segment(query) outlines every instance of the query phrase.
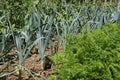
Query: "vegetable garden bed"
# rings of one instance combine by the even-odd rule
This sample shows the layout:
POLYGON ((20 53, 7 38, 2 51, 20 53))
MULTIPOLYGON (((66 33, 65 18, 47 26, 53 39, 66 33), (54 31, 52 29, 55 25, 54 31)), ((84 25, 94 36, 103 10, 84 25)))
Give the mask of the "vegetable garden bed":
MULTIPOLYGON (((22 79, 29 80, 36 80, 43 79, 48 80, 46 79, 53 80, 78 80, 76 79, 84 80, 106 80, 102 77, 106 77, 106 76, 99 76, 99 73, 90 73, 93 75, 88 75, 93 68, 87 66, 96 65, 102 71, 103 65, 102 61, 98 59, 98 55, 94 54, 91 53, 95 51, 100 54, 106 53, 110 55, 109 51, 117 53, 118 55, 119 45, 119 35, 115 34, 120 32, 118 27, 120 23, 120 2, 116 0, 98 0, 100 1, 92 0, 90 3, 89 0, 76 0, 78 1, 70 0, 71 1, 65 0, 34 0, 36 1, 28 0, 30 1, 23 0, 19 1, 9 0, 0 0, 0 7, 1 5, 0 12, 0 79, 5 80, 24 80, 22 79), (115 51, 110 50, 115 48, 118 47, 115 51), (58 68, 51 67, 53 65, 58 68), (108 50, 101 50, 105 48, 108 50), (58 54, 57 51, 61 51, 58 54), (81 73, 78 71, 84 71, 81 73), (94 74, 97 78, 93 76, 94 74), (108 41, 110 44, 108 45, 108 41), (115 45, 115 41, 117 44, 115 45), (96 59, 93 57, 97 57, 96 59), (90 61, 90 62, 87 60, 92 60, 90 61), (93 63, 91 61, 95 61, 93 63), (93 77, 91 78, 89 79, 89 77, 93 77), (108 30, 104 29, 107 28, 108 30), (106 48, 109 47, 110 49, 106 48), (79 59, 79 64, 78 62, 79 59)), ((108 70, 112 77, 110 78, 107 77, 107 80, 113 80, 111 79, 119 80, 119 77, 115 77, 120 73, 114 74, 108 70)), ((118 68, 118 64, 113 65, 112 63, 112 68, 109 64, 111 70, 118 68)), ((102 59, 104 56, 99 55, 99 58, 102 59)), ((113 57, 117 55, 112 55, 113 57)), ((95 70, 97 68, 94 66, 95 70)), ((115 61, 116 63, 116 58, 115 61)))

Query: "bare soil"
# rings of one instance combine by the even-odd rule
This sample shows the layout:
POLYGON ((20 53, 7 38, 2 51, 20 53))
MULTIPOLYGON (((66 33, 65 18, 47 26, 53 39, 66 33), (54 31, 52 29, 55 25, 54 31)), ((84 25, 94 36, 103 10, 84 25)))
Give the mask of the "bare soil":
MULTIPOLYGON (((53 61, 49 59, 49 57, 51 54, 51 50, 50 48, 46 48, 45 54, 46 56, 46 61, 47 61, 45 65, 46 67, 45 71, 44 69, 43 71, 41 68, 40 62, 41 64, 40 56, 38 52, 38 46, 36 45, 33 49, 32 54, 25 60, 24 64, 25 68, 22 68, 21 79, 22 80, 40 80, 38 79, 43 78, 43 80, 46 80, 51 74, 55 74, 53 70, 52 69, 52 65, 54 65, 54 62, 53 61)), ((19 69, 19 62, 17 53, 16 48, 17 47, 13 47, 12 50, 13 51, 9 53, 5 56, 11 61, 9 61, 3 64, 0 64, 0 76, 1 76, 2 72, 4 75, 4 73, 11 72, 15 70, 19 69)), ((0 79, 1 80, 19 80, 19 72, 16 72, 12 74, 6 76, 0 77, 0 79)), ((57 47, 57 51, 62 50, 62 46, 60 45, 55 46, 57 47)), ((54 41, 54 45, 56 45, 56 41, 54 41)), ((0 52, 0 57, 2 56, 0 52)))

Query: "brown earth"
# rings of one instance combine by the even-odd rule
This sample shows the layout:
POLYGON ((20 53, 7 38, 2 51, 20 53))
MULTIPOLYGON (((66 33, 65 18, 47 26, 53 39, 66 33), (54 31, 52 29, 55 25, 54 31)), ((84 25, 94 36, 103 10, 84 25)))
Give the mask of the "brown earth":
MULTIPOLYGON (((54 62, 51 60, 50 60, 49 56, 51 56, 52 49, 48 48, 47 47, 45 53, 46 57, 45 59, 46 63, 45 64, 46 68, 47 69, 43 70, 41 68, 40 62, 41 64, 40 55, 38 53, 38 47, 37 45, 33 48, 32 52, 31 56, 30 56, 25 60, 24 64, 25 68, 22 68, 21 79, 22 80, 39 80, 41 78, 44 80, 45 80, 52 74, 54 74, 54 72, 51 67, 52 67, 53 64, 54 66, 54 62)), ((9 53, 5 56, 11 61, 9 61, 3 64, 0 64, 0 75, 1 76, 1 74, 7 72, 11 72, 15 70, 19 69, 19 60, 18 60, 16 47, 13 47, 12 50, 13 51, 9 53)), ((14 73, 6 76, 1 77, 0 78, 0 80, 19 80, 19 74, 18 74, 19 72, 18 71, 14 73)), ((55 49, 53 50, 55 54, 58 50, 62 50, 62 46, 60 44, 59 46, 57 41, 53 41, 54 43, 55 49)), ((0 57, 2 56, 0 52, 0 57)))

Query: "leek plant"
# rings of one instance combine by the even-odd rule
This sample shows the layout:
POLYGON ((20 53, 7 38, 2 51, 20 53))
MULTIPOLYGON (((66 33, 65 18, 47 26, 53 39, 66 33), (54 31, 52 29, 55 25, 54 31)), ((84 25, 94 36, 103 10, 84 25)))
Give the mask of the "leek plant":
POLYGON ((37 41, 37 43, 39 47, 39 52, 41 59, 41 69, 44 70, 45 68, 45 50, 50 39, 50 33, 51 29, 49 29, 49 31, 45 36, 44 38, 43 34, 41 34, 40 30, 37 34, 38 43, 37 41))
POLYGON ((31 17, 31 25, 29 26, 35 26, 35 28, 39 29, 34 32, 36 32, 35 37, 36 35, 36 40, 34 41, 34 45, 38 45, 39 49, 38 47, 39 54, 41 58, 41 69, 44 70, 45 64, 44 66, 45 60, 45 50, 48 45, 49 42, 51 38, 51 35, 52 31, 51 33, 52 28, 51 28, 53 21, 53 16, 50 16, 50 17, 43 13, 39 13, 38 9, 34 6, 33 7, 33 11, 31 17))
MULTIPOLYGON (((31 31, 28 30, 25 31, 27 32, 21 31, 17 31, 17 33, 14 32, 14 30, 13 26, 8 18, 9 27, 8 28, 7 26, 8 30, 5 28, 0 29, 2 30, 2 35, 0 35, 2 39, 1 38, 2 42, 0 42, 1 46, 0 44, 1 51, 2 49, 2 54, 4 55, 0 56, 0 60, 2 59, 5 64, 5 61, 3 60, 5 55, 10 52, 11 49, 11 48, 9 47, 7 48, 6 47, 11 45, 11 44, 15 44, 16 45, 19 62, 19 64, 16 68, 18 69, 14 69, 14 70, 10 72, 4 73, 1 75, 0 76, 1 77, 2 77, 12 74, 16 72, 19 74, 19 80, 23 79, 22 78, 22 70, 24 69, 26 70, 34 77, 31 72, 32 71, 27 70, 25 66, 24 68, 24 63, 25 59, 29 56, 31 49, 34 47, 35 43, 36 42, 31 42, 31 38, 33 34, 30 34, 29 34, 31 31), (12 42, 9 41, 8 43, 7 40, 10 40, 9 36, 12 36, 13 40, 12 42), (9 48, 10 48, 10 49, 8 49, 9 48)), ((34 30, 32 30, 32 32, 32 33, 34 33, 34 30)))
POLYGON ((19 59, 19 65, 18 65, 18 69, 17 70, 18 70, 18 74, 19 74, 19 80, 21 80, 22 79, 22 70, 24 70, 24 69, 26 70, 34 77, 30 71, 26 69, 24 66, 24 62, 25 60, 28 56, 30 54, 31 49, 34 47, 34 43, 33 44, 30 43, 30 38, 31 36, 30 35, 29 36, 25 32, 22 32, 20 33, 17 36, 15 36, 15 43, 16 43, 16 47, 17 47, 18 59, 19 59), (29 45, 31 46, 29 47, 29 45), (31 45, 30 45, 31 44, 31 45))

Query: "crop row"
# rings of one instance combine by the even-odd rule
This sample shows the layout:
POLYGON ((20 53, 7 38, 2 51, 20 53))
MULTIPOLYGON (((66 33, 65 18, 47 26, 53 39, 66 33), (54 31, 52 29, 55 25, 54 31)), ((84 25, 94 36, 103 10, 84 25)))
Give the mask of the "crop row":
POLYGON ((117 4, 108 3, 104 3, 103 6, 97 6, 97 4, 93 4, 85 3, 80 5, 70 4, 63 2, 59 4, 51 4, 43 2, 44 3, 34 2, 26 2, 27 3, 26 5, 24 1, 22 5, 21 6, 19 2, 15 2, 14 4, 10 4, 10 6, 6 6, 9 2, 5 1, 7 2, 3 4, 5 8, 0 13, 2 13, 0 19, 0 49, 2 54, 3 54, 0 58, 1 64, 5 62, 5 56, 10 50, 10 45, 14 45, 13 44, 17 47, 17 51, 19 60, 20 70, 24 63, 25 59, 27 58, 30 53, 31 49, 36 45, 38 45, 39 49, 39 53, 41 57, 41 61, 42 69, 44 69, 44 61, 45 55, 44 55, 46 47, 49 45, 51 39, 54 38, 61 44, 62 44, 65 51, 66 47, 66 43, 67 35, 70 34, 77 34, 82 33, 81 31, 84 26, 88 26, 88 28, 85 28, 89 31, 92 31, 100 26, 110 22, 113 23, 118 22, 116 23, 120 22, 120 7, 119 3, 117 4), (26 8, 27 8, 27 10, 23 9, 26 8))

